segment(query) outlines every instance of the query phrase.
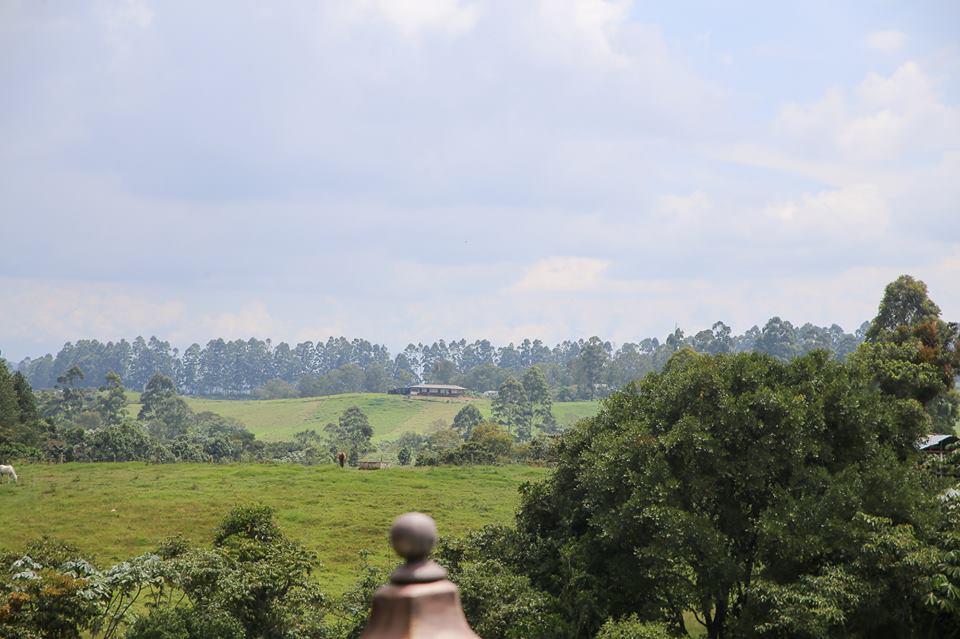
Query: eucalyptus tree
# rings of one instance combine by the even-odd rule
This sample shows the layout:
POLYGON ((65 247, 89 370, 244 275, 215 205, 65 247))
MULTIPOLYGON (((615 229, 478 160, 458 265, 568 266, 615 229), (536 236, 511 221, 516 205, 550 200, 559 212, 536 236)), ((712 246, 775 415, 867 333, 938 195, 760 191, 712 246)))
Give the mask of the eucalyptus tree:
POLYGON ((515 377, 509 376, 500 386, 492 403, 492 411, 495 420, 513 431, 514 435, 521 441, 528 441, 531 435, 531 413, 530 404, 523 386, 515 377))
POLYGON ((467 404, 460 409, 455 416, 452 425, 455 430, 459 432, 464 439, 468 439, 473 429, 483 421, 483 416, 474 404, 467 404))

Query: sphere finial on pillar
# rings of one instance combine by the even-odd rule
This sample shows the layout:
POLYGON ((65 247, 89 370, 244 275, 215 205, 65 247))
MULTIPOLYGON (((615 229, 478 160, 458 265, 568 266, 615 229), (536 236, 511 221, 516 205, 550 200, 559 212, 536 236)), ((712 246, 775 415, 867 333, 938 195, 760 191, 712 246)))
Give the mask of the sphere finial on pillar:
POLYGON ((438 539, 437 527, 433 519, 424 513, 412 512, 399 516, 391 526, 390 538, 393 549, 407 561, 391 574, 391 582, 396 583, 426 583, 446 578, 446 570, 428 558, 438 539))
POLYGON ((396 552, 405 559, 405 563, 391 574, 390 583, 381 587, 374 595, 371 613, 360 639, 479 639, 469 626, 461 606, 457 586, 446 579, 446 569, 428 558, 438 539, 436 523, 426 514, 413 512, 402 515, 395 520, 390 532, 391 543, 396 552))
POLYGON ((438 536, 437 528, 433 519, 427 515, 417 512, 411 512, 400 516, 395 520, 391 528, 390 537, 392 546, 397 553, 409 562, 418 561, 426 558, 435 546, 438 536))

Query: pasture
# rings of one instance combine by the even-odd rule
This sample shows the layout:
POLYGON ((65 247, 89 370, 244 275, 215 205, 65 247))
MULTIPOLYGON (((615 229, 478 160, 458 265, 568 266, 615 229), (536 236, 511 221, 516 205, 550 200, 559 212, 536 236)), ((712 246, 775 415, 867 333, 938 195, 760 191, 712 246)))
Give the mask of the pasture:
POLYGON ((374 471, 343 470, 332 465, 314 466, 251 464, 221 465, 192 464, 152 465, 140 463, 57 464, 18 465, 19 485, 0 484, 0 503, 4 532, 0 545, 6 551, 20 551, 29 540, 45 535, 72 543, 102 566, 152 550, 161 539, 180 533, 194 545, 209 545, 218 521, 235 504, 261 502, 275 508, 278 523, 288 535, 302 542, 319 557, 318 581, 327 593, 343 593, 357 578, 358 553, 367 549, 376 564, 390 567, 396 562, 385 537, 395 515, 416 509, 434 516, 442 535, 456 535, 489 523, 511 523, 519 499, 518 488, 522 483, 546 478, 549 470, 524 466, 480 467, 396 468, 374 471))
MULTIPOLYGON (((427 431, 438 419, 450 424, 457 412, 467 403, 474 403, 486 418, 492 414, 490 399, 408 397, 378 393, 352 393, 331 396, 270 400, 223 400, 183 397, 194 412, 208 411, 235 419, 264 441, 290 440, 295 433, 308 429, 322 430, 327 423, 334 422, 349 407, 358 406, 366 413, 374 430, 374 440, 392 439, 407 431, 422 433, 427 431)), ((581 418, 595 415, 599 409, 599 401, 555 402, 553 410, 559 424, 566 427, 581 418)), ((130 392, 130 411, 134 416, 139 411, 138 394, 130 392)))

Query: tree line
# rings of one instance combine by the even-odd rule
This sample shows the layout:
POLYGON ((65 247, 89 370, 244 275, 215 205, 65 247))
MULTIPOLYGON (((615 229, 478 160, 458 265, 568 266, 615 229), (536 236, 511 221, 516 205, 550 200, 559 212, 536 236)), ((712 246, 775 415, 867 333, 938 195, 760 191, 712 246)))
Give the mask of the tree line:
POLYGON ((155 337, 103 342, 90 338, 67 344, 56 354, 22 360, 15 368, 36 389, 51 389, 74 365, 84 372, 83 387, 97 387, 109 372, 117 374, 125 387, 141 391, 156 372, 171 378, 183 394, 218 397, 256 397, 271 398, 326 395, 350 392, 383 392, 391 388, 423 382, 457 384, 479 392, 498 389, 511 375, 516 376, 538 365, 556 401, 602 397, 651 371, 661 370, 673 353, 685 348, 708 354, 760 352, 784 361, 814 350, 825 349, 842 361, 863 341, 866 324, 851 334, 836 325, 822 327, 806 324, 798 327, 775 316, 761 328, 756 326, 737 336, 722 322, 688 336, 679 328, 662 340, 649 338, 616 346, 598 337, 564 341, 551 347, 536 338, 497 347, 488 340, 442 340, 429 344, 411 344, 393 357, 385 346, 360 339, 330 338, 324 342, 305 341, 294 346, 259 339, 235 340, 213 339, 204 346, 193 344, 181 353, 168 342, 155 337))

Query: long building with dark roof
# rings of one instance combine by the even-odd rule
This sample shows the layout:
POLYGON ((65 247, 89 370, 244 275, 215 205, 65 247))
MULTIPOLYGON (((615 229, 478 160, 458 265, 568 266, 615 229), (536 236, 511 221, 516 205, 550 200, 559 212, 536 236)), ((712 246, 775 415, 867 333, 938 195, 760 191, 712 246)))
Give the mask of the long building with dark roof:
POLYGON ((456 397, 461 396, 467 392, 467 389, 461 386, 441 384, 419 384, 417 385, 395 388, 388 391, 391 394, 396 394, 414 396, 425 396, 456 397))

